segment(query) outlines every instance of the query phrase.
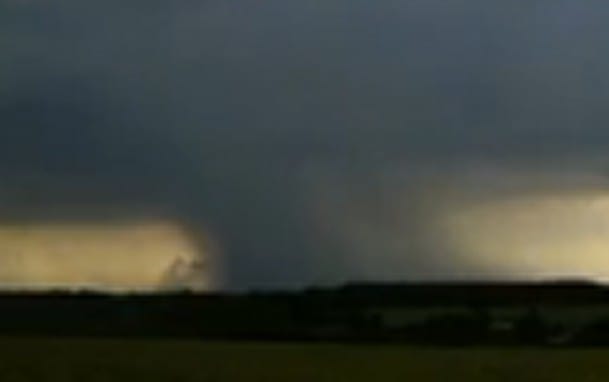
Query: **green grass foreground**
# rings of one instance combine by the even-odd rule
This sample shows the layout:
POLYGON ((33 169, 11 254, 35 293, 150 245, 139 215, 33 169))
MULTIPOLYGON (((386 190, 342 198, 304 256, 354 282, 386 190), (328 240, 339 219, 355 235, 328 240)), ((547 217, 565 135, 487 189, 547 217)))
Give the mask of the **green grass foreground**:
POLYGON ((214 343, 205 343, 173 341, 4 339, 0 343, 0 381, 119 381, 142 382, 165 381, 288 381, 292 382, 337 381, 539 381, 609 381, 609 349, 499 349, 489 348, 439 349, 393 346, 332 345, 322 344, 214 343))

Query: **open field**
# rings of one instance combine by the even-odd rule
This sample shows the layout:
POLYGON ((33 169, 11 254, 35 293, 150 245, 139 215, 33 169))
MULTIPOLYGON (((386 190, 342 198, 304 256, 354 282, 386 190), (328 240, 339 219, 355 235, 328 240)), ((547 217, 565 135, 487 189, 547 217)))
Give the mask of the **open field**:
POLYGON ((0 343, 0 380, 4 382, 15 381, 209 381, 289 381, 293 382, 330 381, 596 381, 609 381, 608 350, 596 349, 501 349, 489 348, 439 349, 393 346, 380 346, 300 344, 232 343, 205 343, 173 341, 2 339, 0 343))

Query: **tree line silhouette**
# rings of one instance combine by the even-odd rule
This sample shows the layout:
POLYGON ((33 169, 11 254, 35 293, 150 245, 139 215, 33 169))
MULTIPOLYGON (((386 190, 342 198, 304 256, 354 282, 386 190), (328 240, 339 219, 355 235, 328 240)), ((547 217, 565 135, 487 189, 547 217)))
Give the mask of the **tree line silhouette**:
POLYGON ((590 316, 583 325, 556 324, 543 308, 557 306, 568 309, 584 308, 588 306, 609 306, 609 290, 597 285, 578 283, 528 284, 352 284, 337 288, 315 289, 293 292, 279 292, 232 294, 198 294, 187 292, 164 294, 107 295, 95 293, 5 293, 0 295, 0 336, 67 336, 92 337, 184 338, 226 340, 301 341, 327 341, 381 343, 404 343, 460 346, 486 344, 517 345, 609 345, 609 317, 590 316), (391 312, 398 312, 408 318, 400 322, 390 322, 391 312), (497 309, 511 309, 514 314, 507 318, 496 314, 497 309), (413 318, 407 316, 414 310, 424 313, 413 318))

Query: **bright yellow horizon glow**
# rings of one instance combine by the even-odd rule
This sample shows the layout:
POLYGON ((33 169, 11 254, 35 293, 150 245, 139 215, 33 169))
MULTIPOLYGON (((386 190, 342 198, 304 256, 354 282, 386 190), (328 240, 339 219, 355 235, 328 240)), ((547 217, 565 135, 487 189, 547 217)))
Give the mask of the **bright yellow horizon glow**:
POLYGON ((202 249, 198 248, 180 225, 170 221, 144 221, 136 221, 104 223, 26 224, 0 226, 0 289, 46 290, 50 289, 122 291, 160 291, 174 289, 208 290, 215 288, 215 275, 209 264, 209 253, 202 253, 202 249))
POLYGON ((555 278, 582 278, 605 282, 609 281, 609 194, 605 191, 571 191, 561 193, 538 193, 476 203, 472 202, 448 209, 437 218, 435 227, 446 240, 447 250, 455 251, 463 261, 505 277, 542 279, 555 278))

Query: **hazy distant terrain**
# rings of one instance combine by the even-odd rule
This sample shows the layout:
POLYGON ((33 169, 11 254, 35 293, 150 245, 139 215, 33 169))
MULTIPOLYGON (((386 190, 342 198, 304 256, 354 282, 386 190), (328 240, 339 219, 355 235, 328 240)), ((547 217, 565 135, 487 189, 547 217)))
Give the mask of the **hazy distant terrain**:
POLYGON ((357 346, 294 344, 239 343, 209 343, 162 341, 76 340, 65 341, 38 339, 23 340, 3 339, 0 343, 0 381, 130 381, 170 381, 174 382, 189 381, 290 381, 294 382, 329 381, 578 381, 609 381, 609 370, 606 366, 608 350, 512 349, 479 348, 471 349, 442 349, 389 346, 357 346))

